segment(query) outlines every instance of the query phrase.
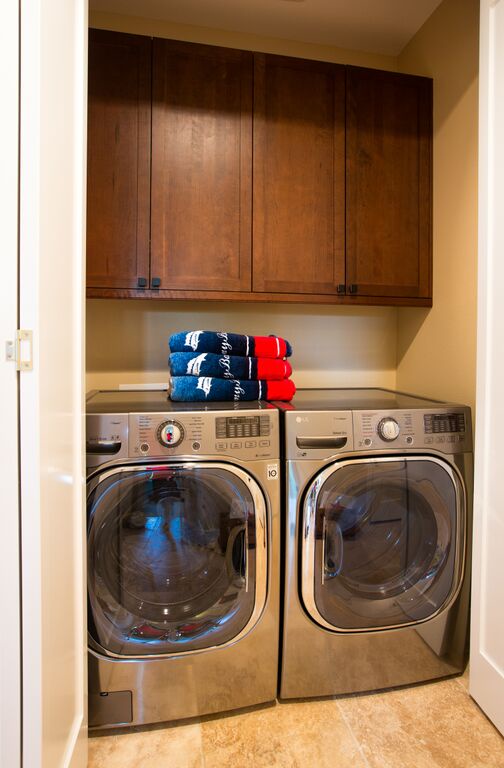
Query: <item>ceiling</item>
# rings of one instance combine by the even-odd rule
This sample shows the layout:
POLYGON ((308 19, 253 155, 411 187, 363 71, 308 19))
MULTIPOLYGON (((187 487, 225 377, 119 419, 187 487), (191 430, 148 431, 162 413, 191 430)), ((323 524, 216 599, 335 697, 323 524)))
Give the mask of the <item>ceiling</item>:
POLYGON ((333 46, 394 56, 398 54, 441 2, 441 0, 90 0, 90 9, 194 25, 333 46))

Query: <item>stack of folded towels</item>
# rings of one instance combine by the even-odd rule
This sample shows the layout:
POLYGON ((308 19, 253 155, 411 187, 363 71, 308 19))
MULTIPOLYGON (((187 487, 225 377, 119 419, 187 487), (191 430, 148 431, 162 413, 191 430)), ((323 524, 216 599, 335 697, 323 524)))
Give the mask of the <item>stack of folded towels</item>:
POLYGON ((292 369, 286 358, 292 354, 291 345, 283 339, 275 336, 262 337, 210 331, 185 331, 171 336, 169 340, 170 351, 169 364, 171 375, 170 398, 175 401, 196 401, 283 400, 291 400, 295 392, 295 386, 290 377, 292 369))

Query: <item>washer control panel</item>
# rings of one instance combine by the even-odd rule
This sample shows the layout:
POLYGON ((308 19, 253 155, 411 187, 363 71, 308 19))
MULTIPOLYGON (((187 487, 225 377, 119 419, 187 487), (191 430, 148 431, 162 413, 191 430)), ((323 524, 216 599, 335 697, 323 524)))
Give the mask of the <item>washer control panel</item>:
POLYGON ((397 421, 391 417, 387 417, 382 419, 378 424, 377 430, 380 437, 385 441, 389 442, 393 441, 397 439, 400 433, 400 427, 397 421))
POLYGON ((129 458, 179 456, 221 456, 238 458, 243 460, 275 458, 279 457, 279 439, 278 412, 273 409, 266 413, 248 412, 241 410, 239 414, 227 415, 205 412, 186 412, 174 415, 158 413, 129 413, 129 458))

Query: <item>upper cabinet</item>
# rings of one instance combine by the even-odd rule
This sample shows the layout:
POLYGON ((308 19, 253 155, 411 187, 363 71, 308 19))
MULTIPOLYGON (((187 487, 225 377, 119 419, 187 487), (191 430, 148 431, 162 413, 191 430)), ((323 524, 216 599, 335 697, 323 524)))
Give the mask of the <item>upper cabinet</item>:
POLYGON ((92 30, 90 34, 88 185, 88 296, 183 298, 429 306, 431 302, 432 108, 432 81, 418 77, 272 55, 92 30))
POLYGON ((175 289, 249 291, 251 287, 251 192, 252 152, 252 54, 235 50, 155 39, 153 46, 152 175, 151 266, 153 287, 175 289))
POLYGON ((87 285, 91 288, 133 289, 148 284, 149 272, 150 207, 150 169, 151 165, 150 144, 151 122, 151 40, 145 37, 90 30, 89 46, 88 107, 87 246, 87 285))
POLYGON ((346 249, 347 285, 354 294, 371 297, 431 297, 431 187, 432 81, 428 79, 360 68, 347 67, 346 176, 346 249))
POLYGON ((253 265, 253 291, 304 294, 337 294, 339 286, 345 283, 345 69, 336 65, 270 55, 256 54, 254 80, 253 265))

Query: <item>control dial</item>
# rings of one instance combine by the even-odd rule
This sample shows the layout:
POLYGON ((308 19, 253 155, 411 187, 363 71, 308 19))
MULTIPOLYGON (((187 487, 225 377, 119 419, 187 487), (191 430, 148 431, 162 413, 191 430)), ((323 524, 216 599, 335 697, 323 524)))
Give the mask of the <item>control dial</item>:
POLYGON ((157 439, 162 446, 169 447, 174 447, 180 444, 184 437, 184 430, 181 424, 175 421, 165 421, 158 426, 157 433, 157 439))
POLYGON ((377 430, 379 435, 383 440, 388 441, 393 441, 399 436, 400 432, 400 428, 398 422, 394 419, 390 417, 386 417, 381 420, 378 425, 377 430))

